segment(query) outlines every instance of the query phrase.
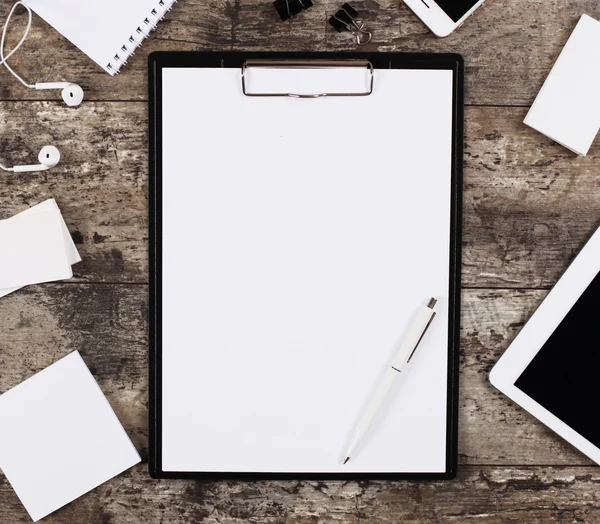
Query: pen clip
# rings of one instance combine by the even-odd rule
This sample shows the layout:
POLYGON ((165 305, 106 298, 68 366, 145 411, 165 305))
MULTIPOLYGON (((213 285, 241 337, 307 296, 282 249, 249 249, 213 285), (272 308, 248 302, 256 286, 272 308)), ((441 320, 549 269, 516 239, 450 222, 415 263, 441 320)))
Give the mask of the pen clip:
MULTIPOLYGON (((421 336, 417 342, 406 363, 410 362, 410 361, 428 329, 436 315, 436 311, 433 311, 431 317, 421 335, 421 336)), ((433 309, 437 301, 438 300, 432 299, 431 299, 427 307, 433 309)))

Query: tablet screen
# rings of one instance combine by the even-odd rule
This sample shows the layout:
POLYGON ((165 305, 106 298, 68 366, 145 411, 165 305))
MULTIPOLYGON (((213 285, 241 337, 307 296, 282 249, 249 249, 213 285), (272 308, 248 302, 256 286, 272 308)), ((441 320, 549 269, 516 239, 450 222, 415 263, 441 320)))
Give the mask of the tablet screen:
POLYGON ((597 417, 598 401, 600 390, 599 380, 600 360, 600 324, 599 320, 600 272, 584 292, 577 302, 517 380, 515 386, 596 446, 600 447, 600 422, 597 417))

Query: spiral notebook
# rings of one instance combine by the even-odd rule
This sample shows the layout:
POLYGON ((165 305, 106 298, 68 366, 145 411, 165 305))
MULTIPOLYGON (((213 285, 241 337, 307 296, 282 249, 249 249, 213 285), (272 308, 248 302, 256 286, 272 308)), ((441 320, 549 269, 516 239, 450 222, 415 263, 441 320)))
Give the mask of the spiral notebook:
POLYGON ((173 5, 177 0, 112 0, 92 1, 70 0, 23 0, 33 11, 109 73, 115 75, 173 5))

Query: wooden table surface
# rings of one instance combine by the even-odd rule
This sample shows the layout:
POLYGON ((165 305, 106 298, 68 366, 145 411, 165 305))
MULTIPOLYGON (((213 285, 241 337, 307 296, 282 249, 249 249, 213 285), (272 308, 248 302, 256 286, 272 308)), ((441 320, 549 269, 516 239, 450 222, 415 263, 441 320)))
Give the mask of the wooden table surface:
MULTIPOLYGON (((527 110, 581 14, 600 18, 599 0, 490 0, 461 28, 447 39, 436 39, 399 0, 360 0, 353 3, 375 33, 369 51, 451 51, 463 54, 466 64, 466 121, 459 459, 458 479, 444 482, 234 482, 156 481, 149 478, 145 463, 112 480, 45 519, 49 523, 299 523, 600 522, 600 469, 499 393, 487 382, 487 373, 600 222, 600 139, 582 159, 521 124, 527 110)), ((58 145, 64 161, 50 172, 0 175, 0 218, 6 218, 48 198, 55 196, 83 259, 69 281, 29 287, 0 299, 0 392, 9 389, 73 350, 79 350, 142 456, 147 458, 148 349, 147 119, 146 56, 152 50, 353 50, 351 37, 331 31, 326 21, 341 1, 317 0, 314 7, 287 23, 280 22, 268 0, 183 0, 172 10, 119 76, 113 79, 36 16, 30 37, 11 63, 29 81, 73 81, 85 88, 86 100, 80 108, 67 108, 56 93, 27 90, 0 68, 0 160, 11 165, 32 163, 43 144, 58 145)), ((0 523, 26 523, 31 521, 3 475, 0 479, 0 523)), ((13 26, 13 42, 26 17, 20 15, 13 26)), ((12 2, 1 2, 0 19, 2 23, 12 2)))

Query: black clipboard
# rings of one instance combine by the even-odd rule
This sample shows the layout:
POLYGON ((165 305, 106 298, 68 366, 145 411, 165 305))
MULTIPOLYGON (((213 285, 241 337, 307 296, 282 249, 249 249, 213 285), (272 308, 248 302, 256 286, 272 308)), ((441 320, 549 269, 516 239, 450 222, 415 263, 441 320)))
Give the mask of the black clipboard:
POLYGON ((440 480, 455 478, 457 471, 458 445, 458 402, 461 272, 464 100, 464 63, 461 55, 455 54, 318 52, 314 53, 198 52, 154 52, 149 57, 149 269, 150 274, 149 291, 149 473, 154 478, 192 478, 209 480, 230 479, 258 479, 403 480, 440 480), (452 185, 450 251, 447 408, 448 417, 446 441, 446 470, 442 473, 314 473, 181 472, 165 471, 162 466, 162 357, 161 336, 162 206, 162 68, 236 68, 241 70, 248 60, 366 60, 376 69, 440 69, 453 71, 452 185))

